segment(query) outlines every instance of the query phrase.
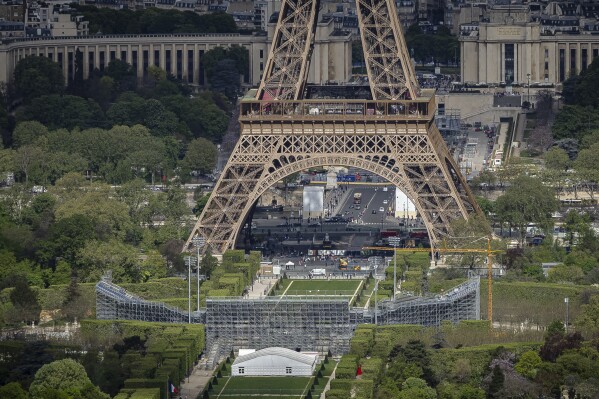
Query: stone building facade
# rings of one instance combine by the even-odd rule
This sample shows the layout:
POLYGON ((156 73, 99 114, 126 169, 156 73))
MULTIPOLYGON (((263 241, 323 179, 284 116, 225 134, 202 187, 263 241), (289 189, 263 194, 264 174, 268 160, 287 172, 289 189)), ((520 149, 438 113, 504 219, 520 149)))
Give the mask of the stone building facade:
POLYGON ((494 9, 481 21, 477 23, 462 24, 460 33, 461 69, 462 82, 477 84, 539 84, 549 86, 559 84, 572 75, 580 72, 588 67, 595 57, 599 56, 599 37, 589 24, 585 23, 582 19, 574 25, 564 24, 572 19, 571 16, 561 15, 550 17, 542 15, 535 17, 526 6, 501 6, 494 9))
MULTIPOLYGON (((63 70, 66 83, 74 77, 76 52, 81 51, 83 58, 83 75, 85 79, 95 69, 103 70, 112 60, 121 59, 132 65, 140 80, 146 75, 148 66, 156 65, 173 75, 191 84, 202 86, 207 84, 201 61, 203 54, 210 49, 220 46, 240 45, 248 49, 250 58, 249 76, 244 77, 245 83, 250 86, 258 85, 267 61, 269 47, 271 42, 271 35, 207 34, 155 34, 151 35, 104 35, 61 37, 48 37, 5 40, 0 45, 0 82, 6 82, 11 79, 14 69, 19 60, 30 55, 42 55, 59 63, 63 70)), ((351 41, 349 33, 341 34, 334 29, 332 21, 318 23, 315 45, 308 79, 310 83, 323 83, 329 81, 348 81, 351 75, 351 41)))

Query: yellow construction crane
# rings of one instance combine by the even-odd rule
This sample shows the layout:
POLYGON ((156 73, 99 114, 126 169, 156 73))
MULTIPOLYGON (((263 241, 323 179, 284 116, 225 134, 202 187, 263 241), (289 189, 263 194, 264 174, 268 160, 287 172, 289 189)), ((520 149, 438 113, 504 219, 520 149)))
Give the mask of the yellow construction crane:
MULTIPOLYGON (((440 248, 396 248, 395 252, 431 252, 434 259, 435 253, 442 253, 447 254, 454 253, 458 254, 469 253, 483 253, 487 255, 487 266, 488 288, 488 301, 487 305, 488 319, 490 322, 490 327, 492 327, 493 312, 492 273, 492 256, 495 254, 505 252, 502 250, 491 250, 491 242, 490 238, 487 238, 487 249, 467 248, 448 248, 444 247, 440 248)), ((394 251, 394 247, 364 247, 361 249, 366 250, 394 251)))

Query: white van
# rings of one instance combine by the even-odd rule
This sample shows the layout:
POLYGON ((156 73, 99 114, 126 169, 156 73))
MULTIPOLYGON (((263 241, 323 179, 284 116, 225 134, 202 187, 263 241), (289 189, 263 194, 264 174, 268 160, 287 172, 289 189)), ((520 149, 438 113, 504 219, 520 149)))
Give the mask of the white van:
POLYGON ((311 274, 314 276, 325 276, 326 274, 326 270, 321 268, 322 269, 312 269, 311 274))

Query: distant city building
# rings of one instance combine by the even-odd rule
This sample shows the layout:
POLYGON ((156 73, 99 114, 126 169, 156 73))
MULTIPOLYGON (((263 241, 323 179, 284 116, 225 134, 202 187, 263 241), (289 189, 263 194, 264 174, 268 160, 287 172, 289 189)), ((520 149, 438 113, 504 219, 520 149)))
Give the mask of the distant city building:
POLYGON ((0 21, 0 37, 5 38, 10 38, 23 37, 25 33, 24 32, 24 22, 4 21, 0 21))
POLYGON ((461 74, 463 82, 479 84, 527 84, 548 85, 559 84, 572 75, 585 70, 599 53, 599 24, 596 19, 599 15, 599 5, 595 3, 558 3, 552 2, 544 6, 538 4, 524 5, 497 5, 482 14, 477 22, 473 21, 460 25, 460 46, 462 57, 461 74))
POLYGON ((0 4, 0 20, 15 22, 24 22, 24 15, 23 13, 24 9, 22 3, 12 2, 8 2, 0 4))

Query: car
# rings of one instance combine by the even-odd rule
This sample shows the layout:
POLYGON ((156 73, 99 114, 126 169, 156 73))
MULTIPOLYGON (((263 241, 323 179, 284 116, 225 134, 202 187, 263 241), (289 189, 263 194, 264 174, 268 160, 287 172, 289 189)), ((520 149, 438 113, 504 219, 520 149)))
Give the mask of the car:
POLYGON ((388 204, 388 200, 384 200, 383 203, 384 204, 388 204))
POLYGON ((384 212, 385 211, 384 207, 380 207, 379 210, 379 212, 384 212))
POLYGON ((307 226, 309 227, 320 227, 321 225, 321 223, 317 222, 316 223, 312 223, 307 226))
POLYGON ((361 206, 360 205, 356 205, 355 208, 356 210, 360 210, 361 208, 361 206))
POLYGON ((372 214, 376 214, 377 212, 374 208, 372 211, 372 214))

